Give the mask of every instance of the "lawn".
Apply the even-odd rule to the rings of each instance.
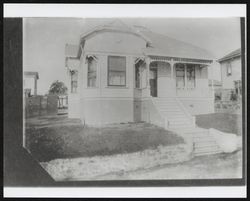
[[[84,127],[78,119],[69,119],[64,114],[63,116],[49,117],[28,119],[26,122],[26,131],[27,147],[36,159],[41,162],[48,161],[59,158],[89,157],[98,155],[102,156],[116,154],[130,153],[144,150],[157,148],[160,145],[166,146],[184,143],[183,139],[170,131],[167,131],[154,125],[147,123],[140,123],[118,124],[107,127],[100,128]]]
[[[216,113],[215,113],[211,114],[199,115],[196,116],[196,123],[199,127],[204,128],[208,128],[206,129],[213,128],[219,130],[223,132],[232,133],[239,135],[242,135],[242,116],[237,114]]]

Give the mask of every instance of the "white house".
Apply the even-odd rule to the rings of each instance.
[[[39,75],[38,72],[25,71],[23,77],[24,75],[23,82],[23,86],[25,97],[28,96],[38,95],[37,94],[37,80],[39,79]]]
[[[208,70],[213,64],[213,56],[205,50],[187,43],[153,32],[145,28],[136,26],[129,27],[118,20],[112,23],[97,27],[81,35],[79,44],[75,46],[67,43],[65,52],[66,56],[66,64],[68,75],[69,101],[68,106],[68,112],[69,118],[80,118],[84,124],[96,126],[113,123],[146,121],[166,128],[187,127],[191,127],[195,126],[195,120],[194,115],[214,112],[213,88],[209,88],[208,75]]]
[[[235,93],[241,94],[241,67],[241,50],[240,48],[238,49],[233,51],[226,55],[217,61],[220,63],[221,67],[221,74],[222,88],[229,91],[234,90],[237,92]]]

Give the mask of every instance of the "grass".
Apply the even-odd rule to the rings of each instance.
[[[51,117],[35,119],[28,119],[26,122],[26,131],[27,147],[36,159],[41,162],[48,161],[59,158],[89,157],[98,155],[102,156],[115,154],[130,153],[140,151],[147,149],[153,149],[161,145],[172,145],[179,144],[184,142],[182,138],[171,132],[147,123],[133,124],[135,123],[127,124],[120,124],[109,127],[99,128],[87,127],[83,127],[79,120],[71,120],[64,116],[58,116],[56,117]]]
[[[242,135],[242,116],[237,114],[219,113],[212,113],[214,114],[197,115],[196,118],[196,124],[200,127],[210,129],[208,128],[213,128],[219,130],[223,132],[232,133],[239,135]]]

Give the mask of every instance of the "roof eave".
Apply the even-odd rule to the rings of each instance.
[[[240,57],[241,55],[241,53],[235,55],[233,55],[229,57],[225,57],[217,60],[217,62],[221,63],[222,62],[232,59],[237,58],[235,57]]]

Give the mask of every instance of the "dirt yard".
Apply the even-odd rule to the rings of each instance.
[[[196,123],[199,127],[204,128],[208,128],[206,129],[212,128],[217,129],[223,132],[232,133],[239,135],[242,135],[242,116],[237,114],[216,113],[215,113],[213,114],[197,115],[196,118]]]
[[[100,176],[95,178],[97,180],[136,180],[167,179],[223,179],[242,178],[242,150],[232,153],[226,153],[211,155],[196,157],[188,161],[183,162],[174,164],[168,164],[156,166],[152,168],[142,168],[135,171],[121,172],[112,173]]]
[[[44,117],[27,119],[26,124],[26,135],[27,147],[35,158],[40,162],[49,161],[54,159],[63,158],[89,157],[98,155],[101,156],[117,154],[131,153],[148,149],[155,149],[160,145],[165,146],[185,143],[182,138],[171,132],[148,123],[140,123],[118,124],[102,128],[83,127],[79,119],[69,119],[64,115],[57,115],[59,116]]]

